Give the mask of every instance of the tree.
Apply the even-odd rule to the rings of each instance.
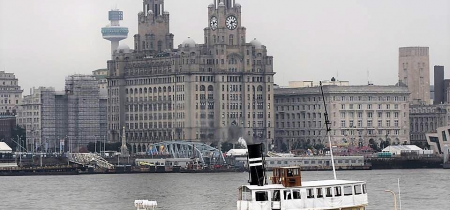
[[[221,149],[223,153],[227,152],[232,149],[233,149],[233,144],[228,142],[223,142],[221,146]]]
[[[281,152],[288,152],[288,147],[286,143],[282,141],[281,144]]]
[[[375,141],[376,140],[370,139],[369,142],[369,146],[375,151],[379,151],[378,145],[377,144]]]
[[[326,147],[322,144],[316,144],[315,146],[314,144],[314,149],[318,150],[322,150]]]
[[[11,135],[12,135],[11,138],[16,142],[12,142],[11,145],[8,145],[14,150],[16,150],[17,144],[18,143],[24,148],[26,148],[26,130],[23,128],[17,125],[14,127],[13,127]]]

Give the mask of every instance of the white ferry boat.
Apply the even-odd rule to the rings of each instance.
[[[364,210],[368,203],[366,183],[362,181],[337,180],[332,149],[330,150],[331,160],[335,180],[309,181],[303,182],[301,178],[301,171],[299,166],[273,168],[273,176],[270,178],[271,184],[267,184],[265,169],[266,162],[263,153],[263,148],[262,144],[248,145],[249,185],[244,185],[239,188],[239,194],[237,204],[237,210]],[[326,108],[325,99],[321,85],[322,94],[325,110],[324,114],[330,149],[332,148],[330,136],[330,124]]]
[[[249,185],[244,185],[239,188],[239,194],[237,204],[237,210],[364,210],[368,203],[366,183],[362,181],[334,180],[310,181],[301,181],[301,171],[299,166],[274,168],[272,177],[270,178],[271,184],[266,183],[264,163],[264,158],[262,155],[262,145],[249,145],[249,179]]]

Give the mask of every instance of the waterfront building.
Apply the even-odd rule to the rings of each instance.
[[[333,145],[344,146],[370,146],[376,144],[379,148],[382,143],[387,141],[391,144],[398,144],[409,143],[409,92],[406,87],[398,86],[377,86],[373,85],[359,86],[323,86],[324,93],[331,125],[331,137]],[[276,144],[279,145],[283,142],[291,146],[308,144],[312,145],[319,144],[326,145],[328,141],[326,133],[323,102],[320,87],[309,87],[305,88],[281,88],[275,89],[275,134]]]
[[[21,88],[18,83],[18,80],[13,73],[8,73],[4,71],[0,71],[0,115],[10,115],[11,113],[15,115],[17,113],[18,107],[21,103],[23,90],[21,90]]]
[[[411,94],[410,99],[413,104],[422,104],[426,105],[430,104],[430,86],[429,47],[403,47],[399,49],[399,68],[398,73],[399,77],[399,81],[407,86]]]
[[[40,87],[31,89],[30,95],[24,96],[23,101],[20,107],[18,115],[18,119],[17,124],[22,127],[26,130],[27,146],[27,151],[37,151],[37,149],[41,147],[44,142],[49,139],[53,142],[55,135],[55,128],[56,124],[55,119],[55,89],[52,87]]]
[[[129,31],[127,27],[124,27],[120,26],[120,21],[124,20],[123,19],[123,11],[117,10],[118,9],[109,11],[108,15],[110,23],[110,24],[102,28],[101,31],[103,38],[110,41],[111,43],[111,55],[113,55],[114,51],[118,48],[119,44],[120,41],[127,38],[128,37],[128,33]]]
[[[106,69],[99,69],[94,71],[93,70],[93,75],[96,79],[98,82],[98,86],[100,93],[101,96],[103,96],[107,97],[107,76],[108,70]]]
[[[450,130],[450,126],[446,125],[446,126],[439,127],[434,131],[436,132],[430,132],[426,134],[426,138],[427,142],[430,146],[430,147],[434,152],[440,154],[444,154],[448,155],[444,158],[448,158],[449,151],[450,145],[450,134],[449,136]]]
[[[18,117],[18,124],[26,129],[28,146],[29,151],[42,151],[46,150],[55,151],[60,151],[60,146],[65,145],[64,151],[71,148],[71,151],[76,152],[85,147],[90,142],[99,141],[105,138],[107,125],[106,118],[106,98],[101,98],[99,92],[98,83],[94,76],[90,75],[71,75],[66,78],[66,84],[65,91],[58,92],[53,88],[42,87],[33,89],[30,95],[24,97]]]
[[[426,133],[434,133],[438,127],[441,127],[449,125],[450,119],[450,104],[440,104],[436,105],[410,105],[410,135],[411,143],[422,147],[426,146],[427,141],[426,137]]]
[[[318,82],[310,81],[289,81],[289,88],[295,88],[312,87],[316,87],[320,85]],[[349,81],[341,81],[337,80],[333,77],[331,80],[327,80],[321,81],[323,86],[329,85],[344,86],[349,86]]]
[[[271,142],[273,135],[273,58],[267,54],[267,48],[255,39],[247,43],[246,28],[242,26],[241,5],[230,0],[218,0],[208,6],[208,25],[204,30],[204,44],[198,44],[190,37],[174,50],[173,35],[169,29],[169,13],[164,10],[164,0],[143,0],[144,11],[138,14],[138,33],[134,37],[134,50],[124,46],[118,48],[115,52],[113,60],[108,61],[108,104],[109,140],[118,142],[124,134],[135,152],[142,152],[150,143],[168,140],[174,140],[202,142],[214,142],[237,141],[240,136],[250,142]],[[125,134],[120,131],[125,126]]]

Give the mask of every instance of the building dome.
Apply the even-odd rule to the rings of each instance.
[[[122,53],[129,53],[131,50],[129,46],[125,44],[120,44],[118,48],[116,50],[117,52]]]
[[[225,6],[224,2],[220,2],[218,6]]]
[[[237,3],[235,3],[235,7],[241,7],[241,4]]]
[[[215,5],[211,3],[212,4],[209,4],[208,8],[212,8],[216,6]]]
[[[250,42],[250,44],[254,46],[256,50],[257,49],[262,49],[262,43],[255,38],[255,39]]]
[[[192,38],[188,37],[188,40],[187,38],[184,42],[183,40],[182,46],[184,47],[195,48],[196,44],[196,43]]]
[[[151,15],[153,15],[154,14],[152,10],[148,10],[148,14]]]

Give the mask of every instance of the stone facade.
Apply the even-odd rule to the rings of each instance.
[[[21,88],[18,84],[18,80],[13,73],[7,73],[3,71],[0,71],[0,115],[5,115],[16,114],[18,107],[21,103],[22,99],[22,94],[23,90],[21,90]]]
[[[32,88],[30,95],[24,96],[23,102],[20,107],[18,114],[18,119],[17,124],[24,128],[26,130],[27,146],[27,151],[37,151],[45,142],[49,140],[55,144],[56,121],[55,120],[55,88],[38,87],[40,88]]]
[[[428,106],[420,105],[414,105],[410,106],[410,138],[412,144],[420,145],[424,146],[427,141],[426,137],[426,133],[435,133],[438,127],[448,126],[450,121],[450,104],[441,104],[439,105],[426,105]]]
[[[411,93],[410,99],[413,104],[422,104],[426,105],[430,104],[430,75],[429,52],[429,47],[403,47],[399,49],[399,71],[398,73],[400,82],[406,85]]]
[[[107,69],[99,69],[94,71],[93,70],[93,75],[96,79],[98,82],[98,86],[100,93],[101,96],[107,97],[107,79],[106,79],[108,71]]]
[[[331,125],[331,137],[333,145],[346,146],[367,146],[372,143],[377,143],[379,146],[382,141],[389,141],[393,144],[408,143],[409,125],[409,93],[407,87],[391,86],[324,86],[323,88]],[[275,137],[277,142],[282,141],[291,145],[299,142],[303,144],[327,144],[323,102],[320,90],[320,87],[310,87],[306,88],[283,88],[275,89],[275,105],[276,109],[275,120]]]
[[[114,60],[108,61],[108,101],[109,141],[120,141],[120,135],[126,135],[127,141],[133,145],[133,152],[142,152],[150,143],[168,140],[177,140],[210,142],[237,141],[240,136],[251,142],[270,142],[274,134],[273,125],[273,58],[267,55],[267,48],[255,39],[249,43],[246,40],[246,29],[241,24],[241,6],[229,0],[220,0],[208,6],[208,25],[204,30],[204,44],[198,44],[189,38],[175,49],[173,47],[173,35],[169,30],[169,13],[164,11],[164,0],[144,0],[144,12],[139,13],[139,34],[135,35],[135,49],[119,48],[116,52]],[[124,125],[126,129],[125,134],[120,133]]]

